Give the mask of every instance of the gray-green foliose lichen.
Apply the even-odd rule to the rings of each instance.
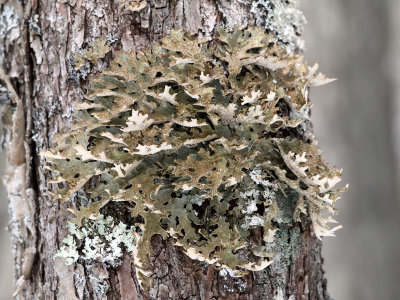
[[[271,264],[276,256],[274,243],[277,234],[282,235],[281,229],[301,221],[303,216],[310,216],[316,236],[333,235],[336,228],[330,229],[327,223],[335,221],[325,213],[333,214],[335,201],[343,189],[335,190],[334,185],[340,181],[341,171],[329,167],[323,160],[315,141],[304,141],[300,133],[307,118],[305,111],[310,108],[307,95],[310,86],[323,84],[330,81],[316,71],[316,66],[309,69],[301,57],[289,53],[280,46],[272,33],[267,34],[264,29],[255,27],[244,30],[237,28],[231,32],[220,30],[215,42],[203,41],[180,31],[174,31],[160,43],[143,52],[119,52],[108,68],[92,79],[85,101],[77,105],[74,124],[70,130],[55,137],[57,146],[42,154],[48,158],[48,168],[57,174],[52,183],[64,183],[67,187],[59,189],[53,194],[65,202],[78,191],[84,189],[91,198],[91,202],[72,211],[77,217],[70,221],[79,226],[91,219],[99,219],[100,209],[111,201],[128,202],[137,231],[133,231],[132,250],[138,278],[143,286],[149,285],[148,256],[152,251],[150,240],[153,235],[158,234],[165,238],[172,237],[190,258],[218,266],[235,276],[241,276],[247,272],[261,270]],[[256,230],[262,233],[262,239],[250,238]],[[74,240],[67,238],[65,246],[74,248]],[[60,253],[75,262],[76,254],[70,256]]]

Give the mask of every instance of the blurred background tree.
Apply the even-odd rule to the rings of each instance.
[[[400,139],[400,78],[398,69],[400,65],[400,6],[398,1],[392,0],[303,0],[302,7],[308,22],[304,36],[306,43],[305,55],[308,61],[318,61],[323,72],[332,77],[338,77],[337,81],[325,87],[313,89],[311,96],[314,104],[312,115],[315,131],[325,155],[331,163],[344,167],[344,181],[350,183],[350,190],[337,204],[339,221],[344,227],[335,238],[325,238],[323,248],[328,281],[328,289],[333,297],[338,300],[379,299],[398,299],[400,288],[397,282],[400,277],[400,236],[398,232],[400,225],[399,207],[400,203],[399,189],[400,185],[399,171]]]

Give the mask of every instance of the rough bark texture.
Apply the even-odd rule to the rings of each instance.
[[[151,289],[147,292],[140,290],[130,258],[126,256],[120,268],[110,269],[101,265],[83,264],[66,267],[63,260],[53,258],[66,234],[65,225],[68,216],[64,207],[48,194],[50,173],[43,168],[44,160],[38,154],[39,150],[49,148],[53,135],[61,128],[70,124],[73,104],[81,98],[76,79],[70,75],[70,54],[80,49],[88,42],[111,33],[120,40],[119,47],[123,49],[142,49],[166,35],[171,28],[181,28],[193,34],[212,39],[217,25],[255,25],[256,15],[250,12],[251,5],[247,1],[209,0],[150,0],[148,6],[139,13],[122,11],[116,0],[68,0],[19,1],[1,1],[3,11],[6,6],[13,8],[8,27],[0,43],[2,66],[1,81],[11,94],[10,101],[5,108],[5,124],[9,126],[5,139],[10,141],[8,161],[7,182],[10,204],[11,223],[17,287],[16,296],[21,299],[292,299],[328,299],[322,267],[321,246],[308,224],[290,231],[287,245],[282,248],[290,262],[284,268],[274,265],[260,272],[252,273],[242,279],[223,276],[212,266],[204,267],[192,261],[168,240],[153,237],[154,255],[151,259],[154,275]],[[276,290],[277,280],[284,290]],[[300,239],[291,240],[291,236],[300,235]],[[84,87],[86,82],[82,79],[79,84]]]

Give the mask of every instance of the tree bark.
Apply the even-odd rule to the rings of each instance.
[[[45,160],[38,155],[40,150],[49,148],[54,134],[70,124],[74,103],[80,99],[85,88],[86,78],[81,78],[80,83],[71,79],[70,56],[89,42],[112,33],[120,41],[114,49],[144,49],[164,36],[174,27],[212,40],[218,26],[224,25],[228,27],[255,25],[257,18],[266,11],[252,12],[250,1],[206,0],[149,0],[146,8],[139,12],[123,11],[115,0],[60,0],[18,1],[2,1],[2,16],[7,8],[11,13],[3,37],[0,43],[2,66],[1,82],[10,93],[2,98],[9,102],[5,107],[4,122],[7,126],[5,138],[9,143],[7,176],[6,181],[9,196],[13,252],[15,261],[16,297],[20,299],[289,299],[328,299],[322,267],[321,243],[316,237],[309,222],[292,228],[288,232],[287,244],[282,246],[282,255],[287,261],[283,264],[273,264],[263,271],[253,272],[242,278],[234,278],[223,274],[211,265],[204,267],[191,260],[169,240],[155,236],[152,241],[154,253],[150,260],[153,273],[151,290],[145,292],[139,288],[131,259],[126,254],[123,264],[118,268],[82,263],[67,267],[62,259],[53,259],[67,233],[65,226],[68,217],[63,205],[53,199],[48,192],[49,171],[45,170]],[[95,66],[91,73],[95,73],[100,66]]]

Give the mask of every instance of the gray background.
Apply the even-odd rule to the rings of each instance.
[[[400,216],[400,175],[400,1],[392,0],[302,0],[302,8],[308,21],[304,36],[306,43],[305,57],[309,63],[319,62],[320,70],[330,77],[337,77],[337,81],[326,86],[314,88],[311,93],[313,103],[312,118],[316,135],[327,159],[330,163],[344,169],[344,182],[350,182],[350,189],[337,204],[339,212],[337,218],[344,228],[337,232],[337,238],[325,238],[323,250],[330,294],[337,300],[354,300],[399,299],[400,295]],[[12,287],[12,261],[9,237],[4,229],[7,224],[7,199],[1,186],[0,197],[0,300],[11,299]],[[0,168],[4,170],[5,153],[1,153]]]
[[[328,161],[344,169],[344,181],[350,183],[350,189],[337,204],[339,214],[337,218],[344,228],[338,232],[336,238],[325,238],[323,250],[325,258],[328,283],[328,290],[336,300],[400,299],[400,233],[399,209],[400,203],[399,191],[400,101],[400,78],[399,74],[400,60],[400,6],[397,0],[303,0],[302,6],[308,21],[304,36],[306,41],[306,57],[309,62],[319,62],[320,70],[332,77],[339,78],[335,83],[312,89],[311,98],[314,104],[312,115],[316,135]]]

